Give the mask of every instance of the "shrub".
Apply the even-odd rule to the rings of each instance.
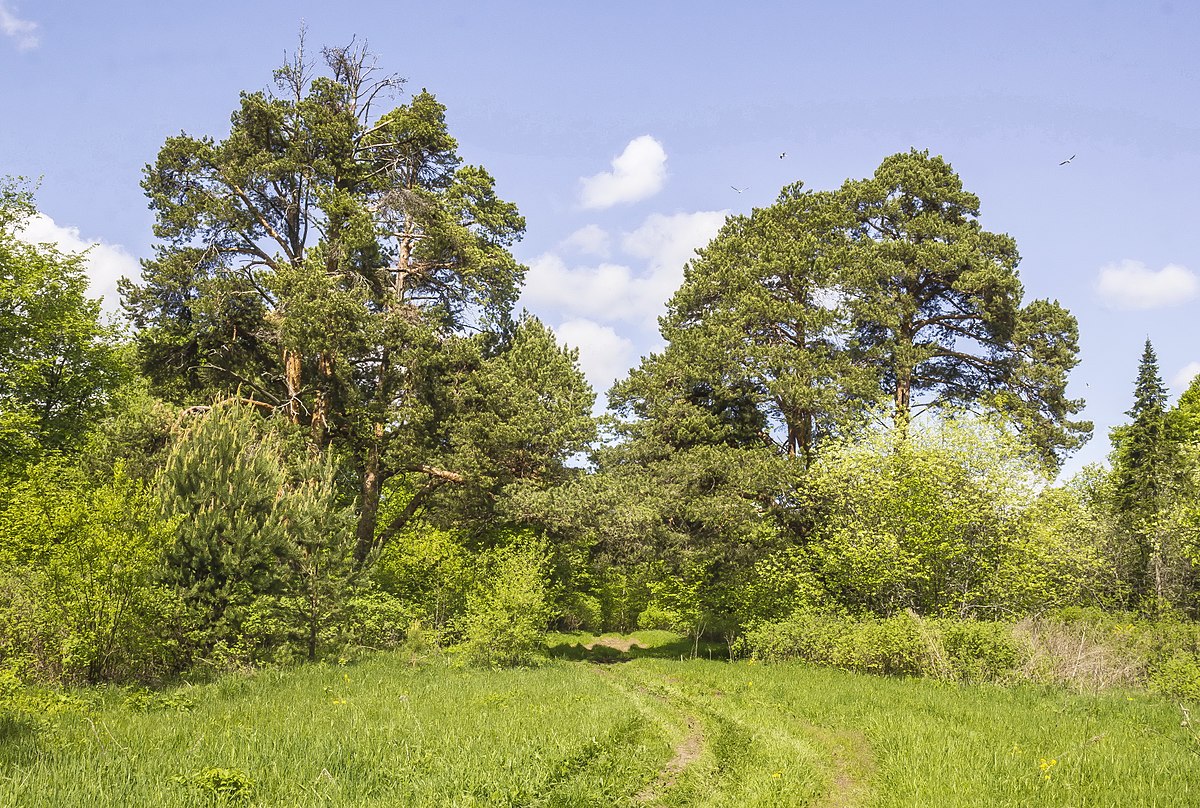
[[[768,662],[794,660],[875,674],[935,676],[973,681],[996,680],[1010,675],[1023,659],[1023,647],[1007,624],[970,621],[927,621],[912,613],[904,613],[886,618],[856,618],[811,610],[799,610],[784,620],[755,626],[746,636],[745,646],[755,658]]]
[[[465,638],[463,649],[468,660],[473,664],[488,667],[508,667],[532,664],[540,651],[549,613],[545,580],[546,559],[544,549],[538,546],[515,546],[492,551],[484,560],[489,573],[469,596],[463,623]]]
[[[1002,680],[1010,676],[1020,665],[1024,656],[1023,647],[1014,635],[1010,625],[992,622],[947,620],[940,623],[940,641],[953,675],[957,679],[973,682]]]
[[[348,604],[348,619],[346,627],[346,641],[349,645],[375,650],[395,648],[406,640],[410,627],[416,620],[413,607],[385,591],[363,591],[356,594]]]
[[[838,649],[846,636],[854,630],[849,621],[830,614],[809,610],[798,610],[782,621],[760,624],[747,633],[745,643],[754,657],[766,661],[798,660],[815,664],[834,665]]]
[[[569,630],[583,630],[595,632],[603,630],[603,612],[600,600],[592,595],[575,591],[566,596],[562,607],[561,620],[565,628]]]
[[[95,682],[107,680],[156,679],[174,670],[180,662],[180,644],[185,624],[182,603],[170,589],[153,582],[162,549],[169,540],[172,524],[158,519],[156,503],[142,484],[125,478],[119,466],[111,482],[91,488],[76,468],[50,461],[32,470],[28,480],[12,490],[9,505],[0,515],[0,564],[6,572],[0,580],[0,657],[25,659],[31,678],[64,682]]]
[[[470,557],[453,532],[415,521],[391,540],[380,553],[371,573],[373,580],[387,593],[411,605],[411,617],[420,617],[425,623],[439,630],[444,628],[464,611],[467,595],[471,588],[474,576]],[[406,502],[407,492],[398,488],[393,497],[401,502]],[[397,502],[388,502],[389,509],[398,507]]]
[[[891,618],[862,620],[835,648],[833,661],[841,667],[870,673],[890,675],[924,675],[934,671],[928,644],[917,619],[904,613]]]
[[[683,620],[677,612],[654,603],[650,603],[637,617],[637,627],[646,630],[655,630],[678,631],[683,627]]]
[[[1200,703],[1200,660],[1195,655],[1182,652],[1177,652],[1159,663],[1150,673],[1148,685],[1150,690],[1172,698],[1176,698]]]

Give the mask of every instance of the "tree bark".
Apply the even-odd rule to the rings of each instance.
[[[355,557],[357,564],[363,565],[374,547],[376,530],[383,478],[381,464],[382,425],[376,425],[374,432],[374,439],[368,449],[363,468],[360,494],[361,500],[356,540]]]
[[[284,409],[286,415],[291,423],[295,424],[299,423],[301,404],[299,398],[299,394],[302,378],[301,356],[296,352],[290,349],[284,349],[283,354],[287,400]]]

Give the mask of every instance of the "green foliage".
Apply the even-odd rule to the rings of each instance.
[[[214,799],[221,804],[248,804],[254,801],[256,794],[255,782],[243,771],[234,768],[206,767],[172,778],[179,784],[190,788],[207,797]]]
[[[161,556],[172,536],[173,524],[160,518],[153,493],[140,483],[126,478],[119,466],[111,480],[93,489],[78,470],[62,462],[48,461],[37,466],[10,493],[9,505],[0,515],[0,554],[5,572],[0,578],[0,624],[0,656],[22,661],[35,678],[68,682],[159,678],[173,671],[179,663],[182,635],[186,627],[183,605],[173,590],[154,582]]]
[[[1029,559],[1025,553],[1031,543],[1023,537],[1022,513],[1034,502],[1038,486],[1044,484],[1037,466],[1019,444],[987,423],[966,418],[910,429],[907,437],[895,431],[879,432],[825,453],[811,474],[809,495],[820,515],[812,555],[816,571],[834,602],[853,610],[865,609],[885,615],[910,607],[924,614],[947,613],[969,614],[980,610],[1021,607],[1046,599],[1046,592],[1009,592],[1002,585],[1012,577],[1006,568],[1020,569],[1023,576],[1040,563],[1055,565],[1056,561],[1043,553]]]
[[[951,672],[957,680],[972,682],[993,682],[1006,680],[1025,658],[1026,650],[1022,643],[1015,637],[1010,624],[981,621],[945,620],[938,622],[939,640],[947,658]]]
[[[1133,423],[1114,430],[1113,501],[1119,524],[1129,544],[1127,560],[1120,570],[1130,585],[1131,606],[1153,608],[1163,594],[1155,580],[1157,571],[1160,580],[1164,563],[1161,530],[1158,519],[1165,504],[1172,448],[1169,441],[1165,408],[1166,394],[1152,345],[1147,338],[1139,365],[1134,395],[1134,404],[1129,413]]]
[[[755,658],[770,662],[793,660],[874,674],[928,676],[972,682],[1007,680],[1025,659],[1025,647],[1014,635],[1011,624],[969,620],[923,620],[914,614],[904,613],[886,618],[851,618],[847,616],[802,609],[783,620],[761,624],[748,632],[745,645]]]
[[[513,545],[492,551],[483,561],[486,573],[469,596],[462,621],[464,638],[463,650],[467,659],[474,664],[487,667],[506,667],[530,665],[537,659],[549,614],[545,581],[546,549],[534,543]]]
[[[955,408],[983,405],[1007,415],[1051,468],[1087,438],[1092,424],[1068,420],[1083,407],[1082,401],[1065,398],[1066,375],[1077,362],[1077,328],[1074,318],[1056,303],[1039,300],[1022,307],[1023,290],[1016,269],[1019,257],[1013,238],[983,230],[978,221],[980,204],[945,160],[914,149],[887,157],[870,179],[846,182],[838,192],[855,217],[848,260],[851,277],[848,305],[853,315],[855,351],[861,360],[877,368],[881,388],[893,401],[898,422],[903,429],[918,402]]]
[[[371,576],[383,591],[406,603],[413,616],[418,617],[436,630],[442,630],[464,610],[467,597],[476,577],[471,557],[453,532],[437,528],[420,521],[410,522],[383,548],[372,567]]]
[[[419,623],[411,604],[382,591],[372,591],[364,586],[350,598],[347,605],[348,618],[342,627],[348,645],[374,650],[390,649],[398,646],[409,636],[413,625]]]
[[[1150,674],[1148,685],[1150,690],[1170,698],[1181,699],[1194,703],[1200,703],[1200,657],[1193,653],[1176,652],[1156,665]]]
[[[637,617],[637,627],[644,630],[677,631],[692,628],[679,613],[656,603],[651,602]]]
[[[332,466],[327,460],[285,459],[283,438],[248,407],[227,401],[202,414],[173,445],[159,482],[163,511],[177,521],[175,540],[165,553],[165,579],[179,590],[197,629],[192,641],[198,653],[254,663],[297,650],[314,660],[320,648],[337,640],[359,572],[353,560],[353,517],[336,503]]]
[[[168,139],[143,177],[160,241],[140,283],[122,286],[142,362],[157,395],[188,404],[241,391],[306,429],[314,450],[334,449],[357,500],[356,559],[362,565],[418,514],[441,527],[467,525],[481,533],[510,483],[552,484],[562,472],[565,460],[592,438],[591,395],[571,353],[558,349],[549,330],[530,317],[513,324],[510,314],[524,271],[508,250],[525,229],[516,207],[496,196],[493,178],[481,167],[463,165],[446,120],[446,108],[425,90],[391,109],[403,80],[377,72],[374,55],[355,45],[321,50],[323,65],[310,62],[302,48],[275,75],[274,89],[243,93],[224,140],[182,134]],[[385,484],[398,477],[413,489],[410,508],[393,511],[388,522],[379,519]]]
[[[112,395],[130,375],[126,354],[117,344],[117,330],[100,322],[98,301],[86,298],[87,284],[83,255],[66,255],[49,244],[30,245],[18,236],[25,222],[37,213],[32,194],[16,181],[0,178],[0,474],[11,475],[49,451],[75,451],[91,423],[110,410]]]

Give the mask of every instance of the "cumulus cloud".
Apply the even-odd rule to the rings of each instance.
[[[631,340],[617,334],[614,329],[587,319],[571,319],[553,329],[559,341],[566,345],[579,349],[579,364],[592,387],[602,397],[617,378],[623,378],[638,358]]]
[[[564,249],[582,254],[606,258],[610,255],[610,238],[608,233],[597,225],[590,224],[577,230],[562,241],[560,246]]]
[[[38,27],[37,23],[19,18],[13,8],[4,0],[0,0],[0,32],[14,41],[19,50],[28,50],[34,48],[39,44]]]
[[[635,230],[623,236],[622,247],[628,254],[647,259],[652,272],[670,272],[677,275],[681,282],[683,265],[694,257],[695,250],[706,245],[725,222],[727,211],[703,211],[669,215],[652,214]]]
[[[1144,310],[1179,305],[1196,297],[1200,292],[1200,280],[1195,273],[1180,265],[1169,264],[1157,271],[1149,269],[1143,262],[1127,260],[1105,266],[1100,271],[1096,289],[1101,298],[1110,309]]]
[[[547,253],[532,261],[526,279],[523,300],[528,307],[537,312],[553,311],[570,316],[608,323],[627,322],[652,330],[667,301],[682,282],[684,264],[694,255],[695,249],[707,243],[725,221],[725,212],[698,212],[669,215],[653,214],[636,230],[624,234],[620,245],[628,256],[638,260],[625,263],[603,262],[594,265],[570,266],[557,254]]]
[[[1189,363],[1177,372],[1172,379],[1171,385],[1173,389],[1181,393],[1188,388],[1195,377],[1200,376],[1200,362],[1194,361]]]
[[[93,297],[101,297],[104,310],[114,312],[119,309],[119,297],[117,291],[117,281],[123,276],[135,278],[140,275],[139,262],[121,246],[83,238],[78,228],[58,225],[51,217],[38,213],[28,221],[19,235],[22,240],[32,244],[51,243],[65,253],[81,253],[87,250],[84,267],[90,283],[89,294]]]
[[[554,254],[545,254],[532,261],[526,277],[523,299],[527,307],[540,312],[551,310],[607,321],[631,320],[644,316],[647,308],[646,279],[637,277],[631,268],[622,264],[602,263],[597,265],[568,267],[562,258]]]
[[[666,177],[666,153],[661,143],[651,136],[644,135],[631,140],[622,153],[611,161],[612,170],[581,179],[581,204],[587,209],[604,209],[618,204],[636,202],[652,196],[662,188]]]

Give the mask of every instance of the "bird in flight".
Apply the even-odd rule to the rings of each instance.
[[[1059,163],[1060,166],[1065,165],[1066,165],[1072,162],[1076,155],[1074,153],[1073,155],[1065,160]]]
[[[785,158],[786,156],[786,152],[781,152],[778,156],[781,160]]]
[[[748,186],[741,188],[731,185],[730,187],[738,193],[740,194],[744,192],[746,190],[748,190],[749,186]]]

